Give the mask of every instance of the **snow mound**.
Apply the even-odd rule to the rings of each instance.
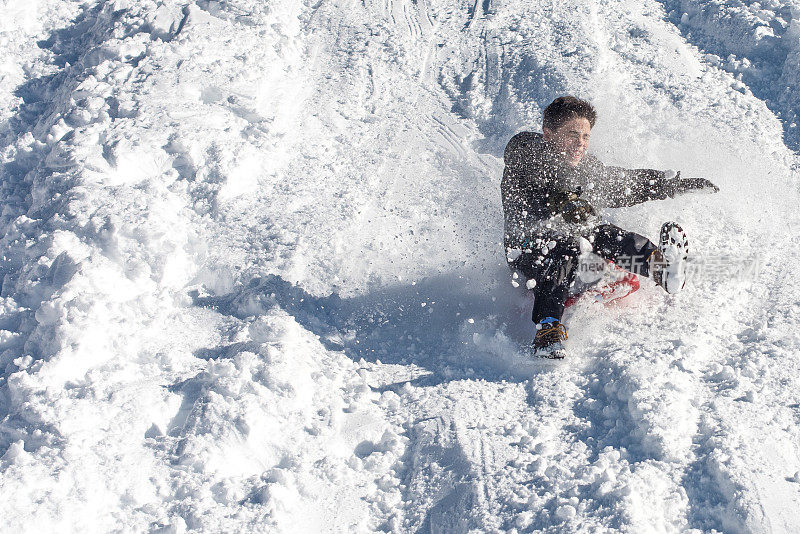
[[[797,529],[799,350],[796,277],[798,204],[793,110],[797,107],[797,11],[791,2],[646,1],[549,3],[394,1],[348,4],[278,1],[4,0],[0,32],[0,242],[0,485],[3,525],[8,531],[540,532],[790,532]],[[670,297],[648,282],[617,307],[578,303],[567,318],[569,358],[562,362],[531,362],[524,348],[533,335],[524,287],[513,287],[503,259],[499,187],[504,143],[517,131],[539,127],[542,107],[565,92],[592,99],[600,113],[592,148],[606,163],[673,169],[712,180],[722,191],[606,212],[606,219],[653,238],[664,220],[678,220],[692,243],[687,291]]]

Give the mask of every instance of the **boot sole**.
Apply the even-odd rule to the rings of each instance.
[[[678,271],[673,273],[664,272],[662,282],[664,288],[669,294],[676,293],[684,288],[686,280],[686,264],[689,252],[688,239],[685,232],[679,224],[675,222],[667,222],[662,225],[659,238],[659,249],[668,265],[667,272],[672,266]],[[671,287],[677,284],[681,285],[678,287]],[[670,279],[674,280],[670,284]]]

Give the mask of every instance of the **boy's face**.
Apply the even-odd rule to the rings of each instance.
[[[581,161],[585,155],[588,148],[590,138],[591,126],[589,120],[583,117],[578,117],[569,120],[555,130],[547,128],[543,128],[544,139],[556,153],[560,155],[565,163],[571,166],[577,166]]]

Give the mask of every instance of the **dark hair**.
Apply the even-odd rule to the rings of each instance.
[[[563,96],[556,99],[545,108],[543,115],[543,127],[552,130],[556,130],[566,122],[574,118],[582,117],[587,119],[592,127],[594,127],[597,115],[593,106],[587,101],[571,96]]]

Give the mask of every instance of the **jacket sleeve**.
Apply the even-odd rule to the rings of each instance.
[[[535,221],[540,220],[542,208],[528,189],[524,185],[525,175],[515,172],[507,167],[504,171],[501,186],[502,203],[504,215],[505,241],[507,246],[516,247],[521,245],[531,236],[526,235]]]
[[[602,198],[602,204],[608,207],[625,207],[649,201],[670,198],[675,195],[675,181],[667,178],[664,171],[649,169],[629,169],[604,165],[595,158],[592,163],[593,168],[592,173],[597,181],[600,189],[594,196]]]

